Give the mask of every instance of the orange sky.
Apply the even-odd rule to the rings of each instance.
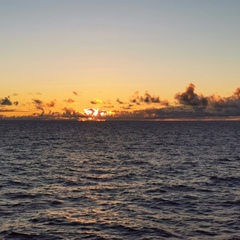
[[[1,36],[0,41],[0,117],[16,116],[47,117],[85,118],[84,108],[94,108],[114,112],[117,117],[138,118],[222,116],[239,116],[239,94],[234,94],[240,86],[239,76],[240,48],[240,32],[238,31],[240,19],[240,2],[232,0],[227,1],[221,0],[204,1],[176,0],[168,1],[118,0],[114,1],[104,0],[100,2],[67,0],[37,1],[27,0],[23,1],[14,0],[1,2],[0,7]],[[183,101],[181,97],[176,98],[176,94],[185,92],[191,82],[195,86],[187,101]],[[200,102],[206,98],[207,105]],[[146,109],[151,109],[150,113],[146,113]]]

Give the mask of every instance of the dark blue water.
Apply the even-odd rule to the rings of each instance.
[[[128,239],[233,239],[240,239],[240,122],[82,122],[0,121],[0,239]]]

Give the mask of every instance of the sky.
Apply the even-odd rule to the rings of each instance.
[[[240,0],[114,0],[46,0],[37,1],[29,0],[0,0],[0,118],[18,117],[82,119],[99,118],[142,118],[215,117],[240,117]]]

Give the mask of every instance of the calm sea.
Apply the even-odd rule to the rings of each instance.
[[[155,239],[240,239],[240,122],[85,122],[51,121],[0,121],[0,239],[12,239],[16,240],[31,239],[57,239],[110,239],[142,240]]]

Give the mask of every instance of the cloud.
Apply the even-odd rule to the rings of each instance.
[[[162,107],[166,107],[169,106],[169,101],[167,100],[160,100],[160,98],[159,96],[151,95],[147,90],[144,95],[140,95],[138,91],[136,91],[133,95],[129,97],[129,101],[127,102],[125,102],[121,100],[118,98],[116,100],[117,103],[121,105],[121,109],[126,110],[133,110],[136,105],[140,106],[140,105],[145,109],[147,105],[148,108],[153,106],[157,107],[158,106],[162,108]]]
[[[202,118],[208,118],[236,116],[240,116],[240,88],[238,88],[233,92],[232,96],[226,97],[221,97],[216,95],[208,96],[208,97],[198,94],[194,93],[195,87],[192,83],[186,89],[185,93],[177,93],[176,98],[180,104],[179,106],[175,105],[170,106],[166,100],[165,106],[160,108],[151,108],[136,110],[129,112],[122,111],[118,113],[115,117],[119,117],[137,119],[178,119],[178,118],[182,119],[187,118],[187,119]],[[125,110],[131,109],[129,105],[128,107],[122,108]],[[134,99],[138,100],[142,98],[139,97]],[[136,93],[135,96],[139,96]],[[136,101],[132,101],[135,103]]]
[[[43,103],[41,100],[37,99],[33,99],[33,103],[34,103],[36,109],[41,110],[43,112],[44,112]]]
[[[55,105],[56,101],[54,100],[55,101],[50,101],[50,102],[46,104],[46,107],[50,108],[55,107]]]
[[[116,101],[120,104],[126,104],[118,98]]]
[[[134,103],[139,105],[140,104],[140,100],[139,93],[140,92],[136,91],[133,96],[130,97],[130,102],[133,103]]]
[[[37,105],[42,105],[43,103],[41,100],[37,99],[33,99],[33,102]]]
[[[68,103],[74,103],[76,101],[70,98],[66,100],[63,100]]]
[[[240,88],[238,88],[234,91],[232,95],[228,97],[222,97],[217,95],[213,95],[205,97],[201,94],[197,94],[193,91],[195,90],[195,85],[191,83],[186,89],[186,91],[182,93],[178,93],[175,95],[175,99],[183,106],[188,107],[186,106],[193,107],[195,108],[193,109],[182,108],[181,113],[192,112],[191,115],[200,116],[198,115],[205,116],[235,116],[240,115]]]
[[[233,97],[239,100],[240,100],[240,88],[237,88],[233,94]]]
[[[127,110],[131,110],[132,109],[134,105],[132,104],[128,104],[127,106],[123,106],[122,109]]]
[[[190,83],[188,87],[187,87],[185,92],[181,93],[177,93],[175,96],[175,98],[179,103],[183,105],[196,106],[207,106],[208,102],[208,100],[207,98],[202,96],[203,95],[199,95],[194,92],[195,88],[195,85],[191,83]]]
[[[21,107],[27,107],[30,105],[35,107],[35,113],[29,117],[38,117],[42,119],[57,119],[84,120],[92,118],[93,119],[129,119],[144,120],[151,119],[149,120],[166,119],[203,118],[228,117],[230,116],[240,118],[240,88],[236,88],[231,95],[227,97],[223,97],[216,95],[204,96],[201,94],[195,92],[195,85],[190,83],[184,92],[178,92],[175,96],[175,102],[171,104],[166,100],[161,100],[159,96],[152,95],[147,90],[143,95],[136,91],[133,95],[129,97],[128,101],[123,101],[119,98],[115,99],[118,104],[118,109],[114,109],[114,107],[110,100],[106,101],[103,101],[99,99],[93,99],[90,103],[96,106],[96,109],[92,108],[87,109],[87,113],[83,112],[81,113],[71,108],[66,107],[58,112],[54,112],[56,105],[56,100],[46,102],[36,98],[32,99],[32,103],[25,104],[21,104]],[[11,108],[18,105],[18,101],[12,101],[9,96],[4,98],[0,98],[0,113],[8,112],[10,113],[5,115],[11,115],[10,112],[17,112],[17,110]],[[75,99],[70,98],[65,101],[67,106],[71,103],[75,103]],[[77,96],[79,94],[73,92],[73,94]]]
[[[13,102],[11,101],[9,96],[7,97],[6,97],[2,99],[0,99],[0,105],[5,106],[9,106],[13,105],[17,106],[19,102],[17,101]]]
[[[66,108],[66,107],[63,109],[64,111],[61,117],[69,119],[78,120],[81,118],[86,118],[86,116],[81,113],[80,113],[75,110],[71,108]]]
[[[160,98],[159,96],[153,96],[146,91],[144,95],[142,96],[140,96],[138,91],[136,91],[133,96],[130,97],[130,102],[139,105],[142,103],[147,104],[155,104],[155,103],[159,104],[161,103]]]
[[[15,112],[17,110],[11,109],[0,109],[0,112]]]
[[[141,97],[141,101],[149,104],[152,103],[160,103],[160,98],[159,97],[151,96],[147,91],[143,97]]]
[[[108,109],[113,109],[115,107],[112,105],[106,105],[102,107],[105,109],[107,108]]]
[[[161,103],[162,106],[168,107],[170,105],[168,100],[162,100]]]
[[[0,102],[1,105],[11,106],[12,104],[12,102],[11,102],[9,97],[6,97],[0,100]]]
[[[225,97],[221,97],[217,95],[212,95],[208,97],[209,105],[209,111],[214,112],[216,112],[216,114],[223,115],[234,115],[232,116],[240,115],[240,88],[237,88],[232,95],[233,96]]]
[[[42,100],[36,99],[32,99],[33,103],[34,104],[36,109],[39,110],[43,111],[42,112],[43,115],[45,112],[45,108],[51,108],[55,107],[56,103],[56,100],[53,100],[45,104]]]
[[[92,104],[98,104],[101,103],[99,104],[103,103],[103,101],[99,99],[95,99],[89,102]]]

